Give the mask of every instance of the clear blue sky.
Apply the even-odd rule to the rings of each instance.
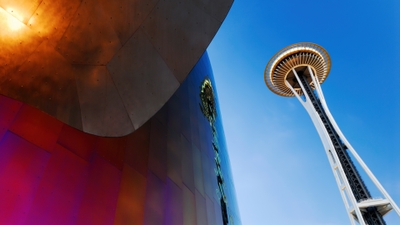
[[[331,56],[332,66],[330,74],[322,86],[330,111],[344,134],[394,200],[400,206],[400,0],[374,1],[312,1],[298,0],[282,1],[258,0],[254,1],[236,0],[231,10],[208,50],[215,77],[226,138],[229,151],[238,201],[243,225],[265,225],[269,224],[288,225],[339,225],[350,224],[327,158],[318,135],[308,115],[297,99],[278,96],[269,91],[263,80],[263,73],[266,65],[271,57],[282,48],[297,42],[314,42],[324,47]],[[400,225],[400,217],[393,211],[384,217],[388,225]],[[371,182],[364,175],[363,177],[375,197],[380,197],[376,189],[371,187]]]

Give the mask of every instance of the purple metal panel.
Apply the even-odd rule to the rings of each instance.
[[[0,224],[25,224],[26,217],[30,209],[44,171],[50,157],[50,153],[32,144],[10,132],[7,132],[0,144]]]
[[[84,192],[84,196],[79,211],[77,224],[80,225],[94,224],[99,225],[109,225],[114,223],[114,219],[118,195],[120,189],[121,171],[120,171],[98,155],[95,155],[93,160],[90,165],[88,182]]]
[[[207,217],[208,225],[216,225],[215,209],[213,201],[207,196],[204,198],[206,199],[206,203]]]
[[[66,149],[57,144],[52,153],[36,194],[25,224],[76,224],[80,205],[83,197],[88,178],[89,170],[89,163]]]
[[[182,191],[177,184],[176,184],[171,180],[167,178],[166,189],[166,197],[164,217],[164,221],[163,225],[183,225],[183,217],[182,213],[183,209],[183,193]]]
[[[207,225],[207,216],[206,205],[206,201],[202,194],[198,191],[196,189],[195,194],[196,206],[197,224],[198,225]]]
[[[203,177],[204,183],[203,181],[205,193],[204,197],[206,195],[207,195],[211,197],[216,196],[216,192],[215,190],[217,187],[217,177],[216,177],[214,169],[216,168],[215,164],[214,157],[210,157],[207,155],[203,153],[202,156],[202,161]]]
[[[195,186],[198,191],[204,196],[205,195],[204,190],[204,186],[203,182],[204,178],[203,178],[202,159],[202,155],[199,149],[192,143],[193,164],[193,168],[194,174],[193,174]]]
[[[165,188],[165,184],[156,175],[149,171],[147,176],[146,195],[145,209],[144,220],[144,225],[159,225],[163,224],[164,216]]]

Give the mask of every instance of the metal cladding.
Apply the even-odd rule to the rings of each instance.
[[[101,136],[115,137],[127,135],[140,127],[160,109],[174,93],[201,56],[219,28],[233,2],[229,0],[212,1],[196,0],[181,1],[177,0],[122,0],[118,1],[100,0],[56,0],[52,1],[34,0],[0,0],[0,94],[4,95],[31,105],[67,124],[85,132]]]
[[[268,63],[264,72],[264,80],[269,89],[276,94],[286,97],[293,97],[294,95],[290,88],[286,85],[286,81],[290,80],[292,71],[292,69],[301,67],[310,66],[313,70],[320,84],[323,83],[327,77],[329,73],[331,65],[330,57],[326,50],[319,45],[307,42],[300,43],[294,44],[282,49],[272,57]],[[301,88],[294,88],[301,95]],[[310,81],[311,87],[314,88],[314,84]]]
[[[216,117],[212,131],[209,121],[204,117],[199,106],[201,103],[199,86],[206,77],[212,79],[212,72],[206,53],[199,61],[179,88],[161,109],[140,128],[127,136],[110,138],[88,134],[73,128],[29,105],[0,95],[0,224],[48,224],[143,225],[225,225],[221,209],[226,203],[226,212],[229,216],[229,225],[241,225],[237,206],[221,120]],[[225,198],[222,203],[218,190],[222,190],[217,180],[215,152],[212,143],[218,143],[218,169],[223,172]]]

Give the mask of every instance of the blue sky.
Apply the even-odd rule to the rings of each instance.
[[[253,1],[235,0],[231,10],[208,50],[215,78],[240,211],[243,225],[289,224],[304,225],[337,225],[350,224],[327,158],[318,135],[308,115],[297,99],[278,96],[269,91],[263,80],[264,69],[270,58],[281,49],[296,42],[314,42],[325,48],[331,56],[332,66],[330,74],[322,86],[330,111],[344,134],[394,200],[400,205],[400,15],[400,2],[395,0],[377,1],[307,1],[303,0],[277,1]],[[400,224],[400,217],[393,211],[384,217],[388,225]],[[364,174],[363,177],[375,198],[381,196]]]

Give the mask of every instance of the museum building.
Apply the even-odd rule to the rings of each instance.
[[[59,0],[48,2],[41,0],[0,1],[0,23],[3,28],[0,36],[0,224],[73,224],[220,225],[241,224],[221,120],[216,89],[210,62],[205,50],[225,18],[233,2],[226,0],[215,1],[195,0],[182,1],[172,0],[122,0],[118,1],[94,0]]]

